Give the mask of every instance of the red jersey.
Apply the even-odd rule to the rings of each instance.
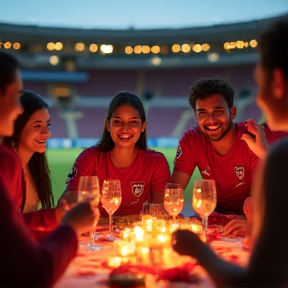
[[[243,213],[243,207],[244,201],[250,194],[250,190],[253,178],[257,167],[259,163],[259,159],[250,149],[244,140],[241,140],[241,135],[248,132],[244,122],[242,123],[237,123],[237,137],[234,145],[226,155],[222,156],[217,153],[212,145],[211,141],[204,136],[197,128],[192,128],[185,132],[179,142],[174,164],[174,170],[178,170],[186,173],[192,175],[196,166],[198,167],[203,179],[214,179],[216,183],[217,195],[217,204],[216,211],[228,213]],[[266,124],[264,126],[266,137],[269,144],[287,135],[287,133],[281,132],[274,132],[270,131]]]
[[[5,185],[10,187],[9,191],[10,195],[9,196],[12,202],[15,206],[17,210],[22,212],[25,204],[26,188],[24,173],[22,167],[21,161],[19,156],[12,147],[4,145],[0,145],[0,176]],[[46,209],[22,214],[25,221],[31,230],[51,231],[58,225],[56,221],[55,214],[55,209]],[[11,156],[12,154],[15,161],[11,161]]]
[[[18,199],[15,192],[17,190],[22,191],[20,188],[22,184],[22,166],[18,155],[12,150],[6,147],[0,145],[0,225],[2,233],[0,239],[0,287],[51,287],[54,282],[63,274],[69,262],[75,255],[77,249],[78,243],[76,234],[72,228],[64,225],[56,229],[46,238],[40,243],[36,242],[34,238],[23,221],[19,208],[12,202],[11,198]],[[7,172],[5,173],[4,166]]]
[[[79,176],[94,175],[98,176],[101,189],[104,179],[119,179],[121,183],[122,197],[122,201],[120,207],[115,213],[115,215],[127,215],[140,213],[142,207],[142,203],[146,201],[151,202],[152,197],[152,193],[160,192],[165,190],[165,185],[170,179],[170,172],[168,163],[165,157],[162,153],[151,150],[145,151],[141,149],[138,149],[138,154],[134,162],[128,168],[116,168],[113,164],[110,157],[110,152],[102,152],[94,146],[85,150],[78,156],[70,173],[68,176],[66,191],[78,191]],[[101,214],[107,215],[103,210],[101,208]]]

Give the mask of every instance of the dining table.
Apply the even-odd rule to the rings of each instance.
[[[109,239],[106,237],[96,237],[95,242],[98,249],[89,250],[90,237],[86,235],[79,238],[79,248],[76,255],[72,260],[64,273],[55,284],[52,288],[76,288],[80,287],[84,288],[101,287],[105,288],[110,287],[114,288],[125,287],[169,288],[192,288],[196,287],[207,288],[211,288],[215,287],[213,282],[204,268],[199,265],[196,260],[190,257],[178,255],[171,247],[170,239],[156,245],[154,240],[147,246],[145,240],[140,246],[134,241],[123,240],[123,233],[121,237]],[[249,255],[249,250],[243,243],[245,238],[233,238],[225,237],[219,233],[221,225],[210,225],[208,228],[208,237],[207,242],[218,255],[228,261],[244,266],[248,263]],[[155,260],[156,255],[162,259]],[[140,257],[138,252],[141,247]]]

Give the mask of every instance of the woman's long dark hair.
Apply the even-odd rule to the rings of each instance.
[[[35,152],[29,161],[28,165],[37,193],[42,205],[42,209],[52,208],[54,205],[54,198],[52,192],[51,180],[50,176],[50,172],[48,164],[45,153],[41,153]],[[8,144],[12,145],[17,151],[19,143],[21,134],[26,124],[30,118],[36,111],[44,109],[48,109],[48,105],[40,96],[33,92],[29,91],[24,91],[20,99],[24,112],[19,116],[15,122],[15,126],[14,133],[11,137],[4,137],[4,144]]]
[[[124,91],[119,91],[113,98],[109,106],[107,116],[105,120],[110,121],[113,113],[119,106],[126,105],[130,105],[138,111],[142,124],[146,121],[146,117],[144,108],[140,98],[130,92]],[[100,139],[99,143],[95,146],[104,152],[107,152],[113,149],[115,145],[108,130],[105,122],[104,130],[102,136],[101,141]],[[136,146],[143,150],[147,150],[147,143],[146,128],[145,131],[141,133],[139,138],[137,142],[136,141]]]

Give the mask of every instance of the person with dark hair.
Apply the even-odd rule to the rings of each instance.
[[[15,195],[11,195],[13,201],[21,211],[26,222],[30,229],[35,231],[40,230],[51,231],[56,227],[65,213],[65,208],[59,206],[55,209],[50,209],[54,207],[54,201],[51,184],[50,172],[45,153],[46,149],[46,142],[50,136],[49,125],[50,127],[50,118],[47,104],[40,96],[33,92],[29,91],[24,91],[20,98],[23,109],[23,113],[15,120],[15,129],[13,135],[9,137],[4,137],[2,142],[8,148],[14,151],[18,154],[21,160],[24,171],[26,183],[25,188],[18,185],[13,190]],[[5,167],[1,166],[0,172],[5,173]]]
[[[189,255],[197,259],[199,264],[204,267],[218,287],[288,287],[288,281],[288,234],[285,230],[288,221],[287,206],[288,201],[287,186],[288,156],[288,139],[285,138],[272,145],[260,165],[252,187],[253,209],[253,244],[249,262],[245,268],[226,262],[215,254],[208,245],[204,244],[195,233],[185,230],[178,230],[172,236],[172,245],[175,251],[182,255]],[[288,131],[288,44],[287,40],[288,30],[288,17],[278,21],[265,30],[260,36],[258,42],[258,48],[260,55],[255,71],[255,78],[259,88],[256,101],[264,113],[271,129]]]
[[[15,122],[15,127],[13,135],[10,137],[6,137],[3,139],[3,143],[13,148],[19,155],[25,172],[26,182],[26,195],[20,198],[19,206],[23,212],[31,212],[39,209],[39,204],[41,203],[42,209],[52,208],[54,205],[54,200],[51,187],[50,171],[48,165],[45,153],[46,149],[46,142],[50,136],[49,125],[50,127],[50,118],[47,103],[38,95],[30,91],[24,91],[20,99],[24,111],[17,119]]]
[[[79,204],[65,214],[58,228],[53,231],[49,236],[39,243],[34,238],[25,224],[18,207],[16,208],[11,197],[14,193],[14,187],[24,187],[23,171],[21,161],[17,153],[5,145],[0,145],[0,225],[2,233],[0,239],[0,287],[51,287],[60,276],[62,275],[70,261],[76,254],[78,243],[78,237],[83,233],[92,229],[99,217],[98,209],[95,209],[89,202],[84,202]],[[14,122],[18,116],[24,111],[19,98],[22,93],[22,82],[20,77],[18,61],[10,54],[0,51],[0,137],[12,136],[14,129]]]
[[[142,202],[164,203],[164,195],[165,185],[170,179],[170,173],[168,163],[163,154],[147,148],[146,139],[146,119],[144,107],[140,99],[135,95],[126,91],[121,91],[114,96],[109,106],[102,137],[98,144],[83,151],[77,159],[68,177],[67,183],[67,187],[60,199],[65,199],[69,202],[76,201],[79,177],[83,175],[98,175],[100,187],[105,179],[119,179],[121,183],[122,193],[122,200],[121,205],[114,215],[126,215],[139,214],[142,208]],[[103,208],[101,214],[107,215]]]
[[[234,92],[230,85],[225,81],[217,77],[210,78],[202,78],[195,82],[190,89],[189,102],[195,114],[198,126],[185,132],[179,142],[174,164],[174,169],[171,177],[171,181],[179,184],[185,189],[196,166],[198,167],[203,179],[214,179],[216,183],[217,197],[217,206],[215,211],[226,214],[243,214],[243,205],[246,198],[250,196],[250,190],[256,169],[259,163],[259,159],[242,139],[245,134],[249,133],[247,126],[253,125],[252,121],[237,123],[233,122],[236,115],[236,108],[234,105]],[[280,138],[287,136],[287,133],[277,132],[271,132],[267,125],[262,125],[269,143],[273,142]]]

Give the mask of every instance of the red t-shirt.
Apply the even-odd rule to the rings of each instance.
[[[24,206],[23,197],[25,202],[25,199],[26,187],[24,175],[20,158],[13,148],[9,146],[4,145],[0,145],[0,176],[5,185],[10,187],[9,191],[9,195],[10,199],[15,206],[18,211],[22,211]],[[27,213],[22,214],[25,221],[31,230],[51,231],[58,225],[56,221],[55,214],[55,209],[48,209]],[[13,156],[14,161],[11,161],[11,156]]]
[[[243,205],[244,201],[250,194],[250,190],[255,171],[258,165],[259,159],[250,149],[244,140],[240,140],[243,133],[248,133],[245,123],[237,123],[237,138],[233,147],[226,155],[221,156],[216,152],[211,143],[197,128],[192,128],[185,132],[179,142],[174,164],[174,170],[178,170],[186,173],[192,175],[196,166],[198,167],[203,179],[214,179],[216,183],[217,195],[217,204],[216,211],[228,213],[243,213]],[[271,132],[268,127],[264,125],[265,132],[268,143],[272,143],[276,140],[288,135],[287,133],[279,132]]]
[[[20,189],[22,181],[22,166],[18,155],[12,150],[6,147],[0,145],[0,225],[1,229],[0,246],[0,287],[51,287],[54,282],[63,274],[69,262],[75,255],[78,245],[77,236],[72,228],[64,225],[56,229],[45,239],[41,243],[37,243],[25,224],[22,218],[18,207],[12,202],[11,197],[15,199],[14,195],[17,194],[14,189]],[[6,173],[1,169],[6,166]]]
[[[140,212],[142,208],[142,203],[147,200],[151,203],[152,193],[156,193],[165,189],[165,185],[170,179],[170,172],[168,163],[165,157],[162,153],[151,150],[145,151],[141,149],[138,149],[138,154],[134,162],[129,167],[119,169],[114,166],[110,158],[110,152],[102,152],[94,146],[85,150],[78,156],[70,173],[68,176],[66,191],[77,191],[78,189],[79,177],[86,175],[98,175],[100,187],[101,189],[104,179],[119,179],[121,183],[122,197],[122,201],[120,207],[115,213],[115,215],[123,215],[136,214]],[[101,214],[107,215],[103,209],[101,209]]]

